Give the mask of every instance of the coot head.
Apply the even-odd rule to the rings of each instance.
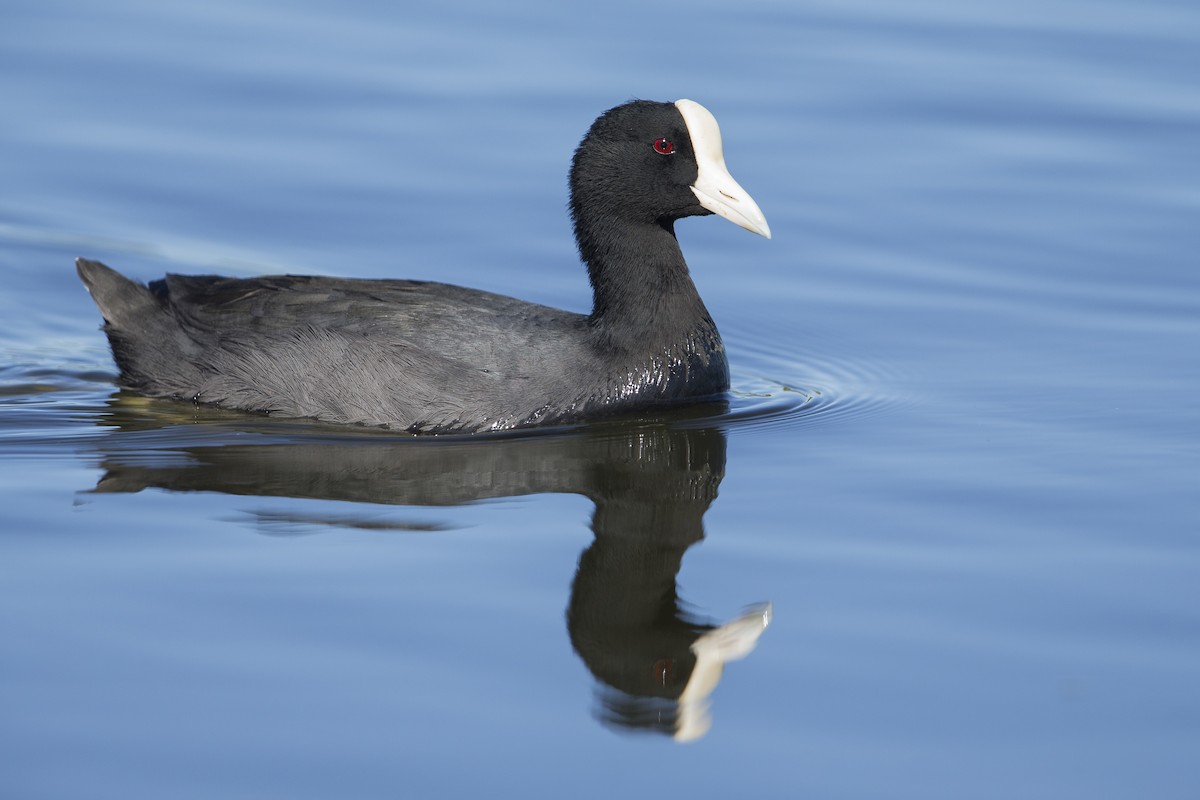
[[[661,226],[671,231],[674,221],[686,216],[718,214],[753,232],[770,238],[769,225],[755,202],[729,174],[724,161],[720,131],[714,116],[698,103],[685,99],[672,103],[635,100],[605,112],[593,124],[574,155],[570,176],[571,210],[585,260],[589,261],[586,240],[594,223]]]

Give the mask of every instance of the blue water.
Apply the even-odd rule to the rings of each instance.
[[[49,0],[0,11],[0,593],[0,796],[7,798],[263,798],[659,795],[854,798],[1195,798],[1200,781],[1200,6],[1170,0],[966,2],[547,3],[211,2],[192,8],[133,0]],[[725,410],[484,441],[414,442],[379,433],[249,417],[118,394],[97,312],[73,273],[74,256],[95,257],[145,281],[167,272],[433,278],[583,311],[591,299],[565,216],[565,172],[574,146],[598,112],[632,97],[697,99],[718,116],[732,173],[763,207],[775,236],[769,243],[711,216],[679,224],[684,254],[728,345],[735,389]],[[682,738],[678,694],[698,634],[769,601],[774,615],[752,651],[730,662]]]

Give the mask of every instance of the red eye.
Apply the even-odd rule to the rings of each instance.
[[[656,152],[662,155],[668,155],[674,152],[675,147],[674,143],[664,138],[658,138],[653,145]]]

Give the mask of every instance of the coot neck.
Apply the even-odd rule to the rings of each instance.
[[[648,223],[619,220],[594,221],[577,219],[576,231],[581,255],[587,266],[593,292],[593,311],[589,319],[592,329],[605,340],[606,346],[627,351],[719,347],[719,338],[715,326],[694,284],[674,233],[672,221]]]

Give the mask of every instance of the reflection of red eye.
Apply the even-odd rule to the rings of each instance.
[[[663,155],[668,155],[674,152],[675,147],[674,143],[664,138],[658,138],[653,145],[656,152]]]

